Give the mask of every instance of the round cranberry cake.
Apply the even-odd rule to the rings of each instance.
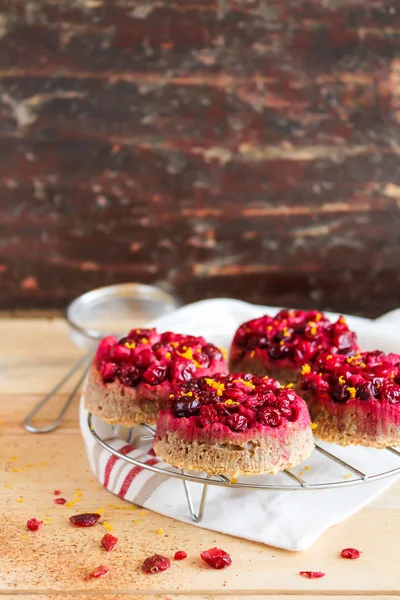
[[[233,340],[230,353],[230,372],[237,372],[246,371],[259,375],[268,375],[278,380],[283,384],[292,382],[296,383],[300,378],[302,364],[312,364],[316,357],[323,351],[328,351],[333,354],[337,353],[346,356],[351,356],[358,351],[356,336],[348,327],[344,318],[340,317],[335,323],[331,323],[323,313],[317,311],[289,310],[282,310],[274,317],[266,316],[244,323],[238,329]]]
[[[282,388],[279,382],[266,377],[262,378],[248,374],[231,374],[197,378],[178,386],[170,398],[168,407],[160,411],[154,443],[155,453],[172,465],[194,471],[202,471],[212,474],[227,474],[233,476],[269,473],[274,473],[297,464],[309,455],[314,446],[309,413],[304,402],[290,387]]]
[[[343,445],[360,445],[381,448],[400,444],[400,355],[386,354],[378,351],[357,354],[351,357],[328,354],[320,355],[313,368],[304,364],[302,379],[300,385],[301,393],[308,406],[312,421],[316,424],[315,435],[323,440]]]
[[[128,335],[119,341],[112,336],[103,339],[99,345],[94,361],[85,394],[85,408],[108,423],[130,426],[143,422],[155,423],[160,408],[166,405],[173,388],[176,384],[185,382],[196,376],[207,375],[227,371],[227,366],[221,350],[203,338],[166,332],[161,334],[154,329],[134,329]]]

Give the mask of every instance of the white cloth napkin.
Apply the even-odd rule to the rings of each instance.
[[[329,527],[342,521],[368,503],[395,481],[396,476],[359,485],[311,491],[260,491],[209,486],[206,508],[202,522],[198,526],[293,551],[305,550]],[[82,397],[80,412],[80,423],[91,468],[100,483],[112,492],[129,501],[159,513],[192,524],[182,481],[133,466],[112,455],[95,441],[89,430]],[[278,308],[252,305],[231,299],[217,299],[202,301],[182,308],[151,323],[160,330],[169,330],[203,336],[220,346],[228,348],[234,332],[240,323],[266,313],[274,314]],[[374,321],[355,317],[347,317],[349,326],[358,332],[362,349],[381,349],[385,351],[400,351],[400,345],[395,336],[396,325],[400,323],[400,311],[394,311]],[[319,444],[368,475],[400,467],[400,458],[388,451],[357,447],[344,448],[319,442]],[[336,464],[314,451],[310,457],[291,471],[309,482],[328,481],[345,482],[353,477],[347,469]],[[153,463],[156,459],[147,453],[150,447],[138,444],[140,432],[138,427],[130,445],[120,437],[115,437],[115,430],[94,417],[95,430],[114,447],[133,457]],[[284,474],[246,478],[242,480],[286,485],[292,482]],[[194,502],[198,506],[202,489],[201,484],[189,483]]]

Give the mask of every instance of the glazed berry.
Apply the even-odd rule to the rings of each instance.
[[[133,387],[140,381],[141,377],[140,371],[133,365],[128,365],[120,368],[118,378],[120,382],[124,385],[128,387]]]
[[[215,346],[212,344],[206,344],[203,349],[203,351],[210,359],[218,361],[221,361],[223,358],[222,352]]]
[[[190,396],[182,396],[177,398],[174,406],[176,417],[188,417],[196,415],[200,413],[201,404],[199,400]]]
[[[152,360],[153,356],[152,352],[150,348],[144,348],[140,353],[136,355],[135,362],[135,366],[139,369],[143,369],[147,368],[150,364]]]
[[[229,428],[233,431],[242,431],[246,430],[248,426],[248,422],[245,416],[236,413],[236,414],[229,415],[226,420],[226,423]]]
[[[278,427],[281,423],[281,418],[279,410],[268,406],[259,409],[257,416],[259,421],[263,424],[272,427]]]
[[[159,554],[155,554],[144,561],[142,565],[142,571],[147,574],[153,574],[167,570],[170,566],[170,559]]]
[[[116,364],[107,362],[108,363],[103,363],[103,364],[100,369],[100,373],[102,378],[105,383],[111,382],[115,380],[117,372],[117,368]]]
[[[131,353],[131,349],[122,344],[123,345],[118,345],[112,350],[111,355],[112,360],[117,363],[125,363],[129,361],[131,357],[132,351]]]
[[[162,383],[165,379],[167,374],[167,366],[159,364],[158,365],[154,364],[147,368],[143,375],[143,379],[148,383],[152,385],[158,385]]]
[[[200,415],[199,419],[200,423],[204,426],[209,425],[218,421],[218,415],[214,407],[212,406],[206,405],[200,407]]]
[[[232,560],[229,554],[223,550],[215,547],[208,550],[201,552],[200,556],[204,562],[205,562],[210,566],[215,569],[224,569],[228,567],[232,564]]]
[[[337,402],[345,402],[349,399],[350,395],[345,384],[341,383],[335,383],[332,387],[332,395],[333,399]]]

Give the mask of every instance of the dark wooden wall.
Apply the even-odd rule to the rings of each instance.
[[[45,308],[63,307],[70,298],[92,287],[122,281],[162,282],[174,285],[185,302],[211,296],[232,296],[259,302],[329,308],[375,316],[400,304],[400,0],[169,0],[0,0],[0,307]]]

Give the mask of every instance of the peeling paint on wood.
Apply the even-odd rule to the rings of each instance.
[[[195,1],[136,0],[33,0],[26,2],[0,0],[0,308],[54,308],[64,306],[72,297],[92,287],[130,280],[161,283],[176,288],[184,301],[213,296],[235,296],[252,301],[283,305],[315,306],[375,316],[398,305],[400,300],[400,59],[400,8],[396,0],[286,0]]]

